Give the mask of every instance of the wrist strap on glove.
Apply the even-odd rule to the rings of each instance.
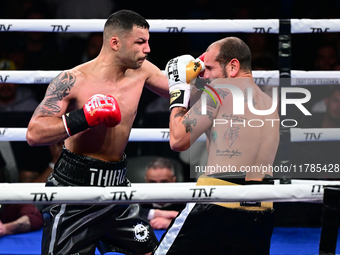
[[[63,122],[68,135],[71,136],[76,134],[85,130],[90,127],[89,126],[88,123],[85,117],[84,111],[81,107],[81,109],[75,110],[70,112],[63,115],[62,116]]]
[[[189,84],[184,84],[184,83],[175,86],[171,88],[170,95],[170,110],[174,107],[183,107],[187,109],[188,109],[189,105],[190,95],[190,90],[191,88]]]

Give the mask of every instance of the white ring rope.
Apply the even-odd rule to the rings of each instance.
[[[233,20],[223,19],[208,19],[202,20],[194,19],[172,20],[160,19],[148,19],[150,26],[150,32],[206,32],[231,32],[254,33],[279,33],[279,19],[265,19],[261,20],[237,19]],[[102,19],[42,19],[38,20],[32,19],[0,19],[0,31],[16,31],[27,32],[31,31],[48,32],[102,32],[106,20]],[[340,19],[291,19],[291,33],[309,33],[340,32]]]
[[[291,70],[291,85],[294,86],[319,85],[340,85],[340,71],[303,71]],[[2,70],[0,73],[0,83],[36,84],[47,84],[51,82],[61,71],[20,71]],[[279,86],[279,71],[276,70],[272,71],[252,71],[255,83],[259,85],[266,85]]]
[[[291,142],[307,142],[330,141],[340,141],[340,128],[290,128]],[[169,128],[132,128],[129,139],[130,142],[169,142]],[[26,141],[26,136],[27,128],[0,128],[0,141]],[[204,133],[197,141],[206,141],[206,136]]]
[[[340,141],[340,128],[291,128],[290,131],[291,138],[291,142],[305,142],[324,141]]]
[[[103,203],[107,204],[112,203],[116,204],[162,202],[174,202],[178,203],[191,202],[236,202],[257,201],[290,202],[300,201],[309,202],[323,202],[324,184],[313,183],[315,184],[297,184],[275,185],[217,186],[195,186],[191,183],[185,186],[178,186],[174,188],[170,185],[165,185],[141,184],[130,187],[45,187],[43,186],[2,184],[0,187],[0,204],[9,203],[66,203],[70,204],[79,203],[87,203],[96,204]],[[334,185],[332,181],[327,183]]]
[[[275,179],[274,182],[275,185],[320,185],[324,186],[329,185],[339,185],[340,187],[340,181],[324,180],[319,180],[297,179],[290,179],[291,184],[282,184],[280,183],[280,179]],[[143,187],[146,185],[151,185],[154,187],[165,187],[169,188],[186,187],[191,187],[196,185],[196,182],[177,182],[173,183],[147,183],[149,184],[143,183],[131,183],[131,187],[135,188],[136,187]],[[18,187],[45,187],[45,183],[2,183],[1,182],[0,187],[9,187],[13,188]],[[141,171],[143,170],[142,168]]]
[[[178,33],[185,32],[225,32],[272,33],[279,33],[279,19],[252,20],[248,19],[238,20],[218,19],[194,20],[182,19],[184,20],[171,20],[163,19],[159,20],[155,19],[147,19],[150,25],[150,32]],[[0,19],[0,31],[4,31],[11,32],[16,31],[27,32],[31,31],[48,32],[102,32],[106,20],[102,19],[25,19]]]

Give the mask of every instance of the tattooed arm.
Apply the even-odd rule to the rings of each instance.
[[[171,112],[170,119],[170,145],[173,151],[183,151],[188,149],[192,143],[193,143],[205,132],[213,125],[213,122],[217,115],[219,108],[220,104],[215,102],[208,94],[207,98],[206,109],[206,113],[202,115],[202,97],[195,103],[189,111],[185,108],[181,107],[174,107]]]
[[[31,146],[44,145],[50,145],[62,141],[68,137],[61,116],[65,113],[70,101],[68,96],[76,80],[75,75],[68,71],[64,71],[55,78],[53,80],[48,87],[44,98],[35,111],[28,126],[26,137],[27,141]]]

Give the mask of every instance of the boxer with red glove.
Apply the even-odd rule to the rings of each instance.
[[[200,59],[195,59],[189,55],[184,55],[171,59],[167,64],[165,70],[166,75],[168,79],[169,84],[170,102],[170,109],[177,106],[188,108],[191,87],[190,84],[194,84],[198,74],[204,70],[204,62]]]
[[[102,125],[106,127],[114,127],[120,123],[121,119],[121,114],[119,106],[116,100],[113,96],[109,95],[96,94],[89,99],[81,109],[75,110],[65,114],[62,117],[64,125],[68,135],[71,136],[92,127]]]

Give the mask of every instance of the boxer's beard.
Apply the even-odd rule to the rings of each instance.
[[[225,69],[223,69],[223,77],[221,78],[228,78],[228,75]]]

